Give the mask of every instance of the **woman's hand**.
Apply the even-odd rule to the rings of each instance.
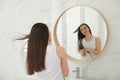
[[[85,57],[85,55],[86,49],[84,48],[81,50],[80,51],[82,56]]]
[[[94,49],[85,47],[84,50],[84,52],[90,52],[97,55],[101,52],[101,42],[99,38],[97,36],[96,38],[96,48]]]
[[[91,48],[85,48],[85,52],[88,52],[86,51],[90,52]]]

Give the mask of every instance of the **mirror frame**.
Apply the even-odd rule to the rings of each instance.
[[[105,23],[107,32],[107,35],[105,44],[99,55],[98,55],[94,58],[89,60],[84,60],[76,59],[72,57],[68,54],[67,55],[68,59],[76,62],[86,62],[95,60],[98,56],[100,56],[100,55],[104,50],[108,41],[108,39],[109,33],[108,35],[109,32],[107,23],[105,19],[101,13],[97,10],[89,6],[81,5],[76,5],[78,6],[73,6],[67,9],[61,13],[59,17],[58,16],[56,23],[55,21],[54,31],[53,29],[54,42],[56,46],[61,46],[58,41],[57,34],[57,29],[60,18],[64,15],[65,11],[66,12],[72,8],[79,6],[88,7],[94,10],[101,16]],[[66,53],[67,53],[67,52],[66,51]]]

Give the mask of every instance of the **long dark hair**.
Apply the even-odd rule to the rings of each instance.
[[[84,25],[88,27],[90,34],[92,35],[91,29],[90,28],[86,23],[82,23],[74,32],[74,33],[78,32],[78,40],[80,40],[84,38],[86,36],[82,34],[80,30],[80,27]]]
[[[85,34],[84,36],[80,30],[80,27],[84,25],[88,27],[90,34],[92,35],[91,29],[90,28],[86,23],[82,23],[74,32],[74,33],[78,32],[78,36],[77,34],[78,38],[78,49],[80,50],[84,48],[83,43],[82,45],[82,40],[85,36]]]
[[[27,51],[28,49],[27,56],[27,61],[26,59],[27,67],[27,73],[30,75],[34,74],[35,72],[39,72],[45,69],[45,62],[46,50],[48,43],[49,31],[47,25],[43,23],[38,23],[34,24],[31,30],[30,34],[18,40],[27,39],[28,37],[28,46]]]

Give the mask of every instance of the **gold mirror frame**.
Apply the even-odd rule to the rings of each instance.
[[[72,8],[76,7],[78,6],[72,6],[74,7],[71,7],[62,12],[58,18],[55,24],[53,33],[54,37],[54,41],[56,46],[60,46],[59,41],[58,43],[57,33],[57,29],[58,23],[60,19],[63,15],[63,14]],[[106,41],[104,46],[100,54],[101,54],[106,46],[106,45],[108,41],[108,35],[109,37],[108,33],[109,31],[108,30],[108,26],[106,21],[102,15],[101,16],[100,12],[93,8],[88,6],[84,6],[87,7],[88,7],[96,11],[103,19],[106,25],[107,33]],[[67,54],[68,59],[76,62],[86,62],[95,60],[98,56],[90,60],[84,60],[76,59]],[[81,5],[77,5],[79,6]],[[82,4],[82,6],[83,6],[83,5]],[[66,51],[66,53],[67,53],[67,52]]]

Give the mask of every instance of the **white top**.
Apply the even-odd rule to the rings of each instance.
[[[83,46],[87,48],[95,49],[96,47],[96,41],[94,36],[92,39],[93,40],[87,41],[84,39],[82,41]],[[89,52],[85,52],[85,57],[82,58],[87,59],[95,58],[96,56],[96,55],[90,52],[88,53]]]
[[[57,55],[56,51],[56,47],[52,45],[48,45],[46,53],[46,59],[45,63],[46,69],[38,73],[37,79],[35,80],[64,80],[61,67],[61,61]]]

